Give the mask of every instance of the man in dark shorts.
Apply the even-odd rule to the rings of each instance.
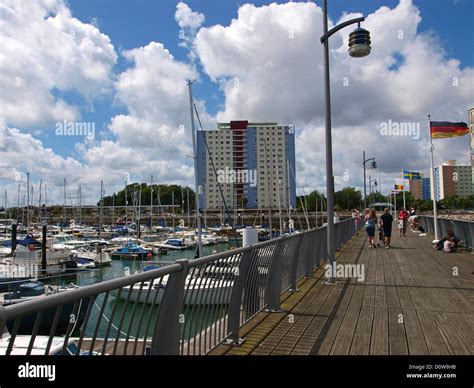
[[[384,212],[380,218],[382,222],[383,233],[385,237],[385,248],[388,249],[390,248],[391,236],[393,220],[393,216],[389,213],[389,209],[385,207]]]

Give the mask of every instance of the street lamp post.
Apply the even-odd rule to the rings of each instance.
[[[364,209],[368,208],[367,207],[367,202],[366,183],[366,163],[372,160],[371,167],[373,169],[377,168],[375,158],[370,158],[366,159],[366,155],[364,150],[363,153],[363,162],[364,182]]]
[[[377,187],[377,180],[375,179],[371,179],[371,177],[369,174],[369,196],[371,199],[372,202],[372,183],[374,183],[374,187]]]
[[[319,39],[323,45],[324,73],[325,101],[325,131],[326,153],[326,181],[327,203],[327,263],[334,269],[335,247],[334,208],[334,184],[332,154],[331,113],[330,90],[329,55],[329,39],[333,34],[346,26],[364,21],[364,17],[355,18],[344,22],[328,30],[328,19],[327,0],[323,0],[323,36]],[[349,45],[349,55],[353,57],[364,57],[370,53],[370,36],[369,32],[359,27],[350,34]],[[327,283],[335,283],[334,271],[330,271],[331,275],[328,276]]]

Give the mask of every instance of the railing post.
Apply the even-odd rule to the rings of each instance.
[[[301,249],[301,245],[303,241],[304,237],[304,235],[300,235],[293,238],[296,240],[292,242],[294,243],[292,244],[296,244],[295,251],[293,255],[291,263],[290,284],[290,292],[297,292],[299,291],[297,287],[297,273],[299,260]]]
[[[273,253],[269,269],[265,293],[267,304],[267,309],[270,311],[276,311],[280,310],[281,294],[282,272],[282,255],[287,242],[286,239],[281,239],[278,243]]]
[[[176,263],[182,265],[182,270],[178,272],[173,273],[169,276],[160,306],[158,315],[152,339],[151,350],[151,355],[179,355],[180,351],[181,325],[179,321],[179,317],[182,311],[184,302],[185,282],[187,276],[189,264],[189,260],[177,260]]]
[[[310,278],[313,276],[314,270],[314,253],[318,254],[317,253],[317,248],[316,250],[312,250],[311,243],[311,238],[312,236],[317,234],[317,230],[312,230],[305,235],[306,240],[307,241],[303,240],[305,242],[304,257],[304,269],[305,277]]]
[[[235,345],[240,345],[243,341],[243,339],[239,337],[240,317],[242,297],[252,257],[252,254],[257,250],[249,250],[244,252],[241,258],[238,269],[238,273],[235,277],[231,294],[228,315],[228,327],[227,331],[228,337],[227,343]]]
[[[321,264],[321,261],[326,260],[327,260],[327,227],[325,226],[320,229],[322,231],[320,232],[322,235],[322,242],[320,245],[321,249],[320,250],[320,254],[318,264],[318,268]]]
[[[7,312],[5,308],[6,307],[0,306],[0,338],[3,336],[5,329],[7,321]]]

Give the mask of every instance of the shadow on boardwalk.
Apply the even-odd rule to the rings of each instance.
[[[282,311],[271,313],[262,312],[242,328],[240,334],[247,339],[241,346],[220,345],[209,354],[250,355],[306,355],[311,354],[334,355],[474,355],[474,254],[465,251],[452,254],[432,250],[429,238],[408,233],[407,237],[394,236],[391,249],[369,249],[365,241],[365,235],[362,230],[338,255],[337,263],[355,263],[364,265],[365,281],[343,278],[334,285],[324,284],[324,269],[317,269],[313,278],[300,280],[299,292],[282,294]]]

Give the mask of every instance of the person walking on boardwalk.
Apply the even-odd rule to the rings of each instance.
[[[374,241],[375,231],[377,223],[377,218],[375,210],[371,210],[365,222],[364,227],[368,237],[368,240],[369,248],[376,248],[376,245]]]
[[[390,213],[388,208],[384,208],[384,212],[380,218],[382,222],[383,233],[385,237],[385,249],[390,249],[391,237],[392,228],[393,222],[393,217]]]
[[[402,221],[403,233],[404,238],[406,236],[407,226],[409,214],[404,208],[401,208],[398,215],[398,219]]]

